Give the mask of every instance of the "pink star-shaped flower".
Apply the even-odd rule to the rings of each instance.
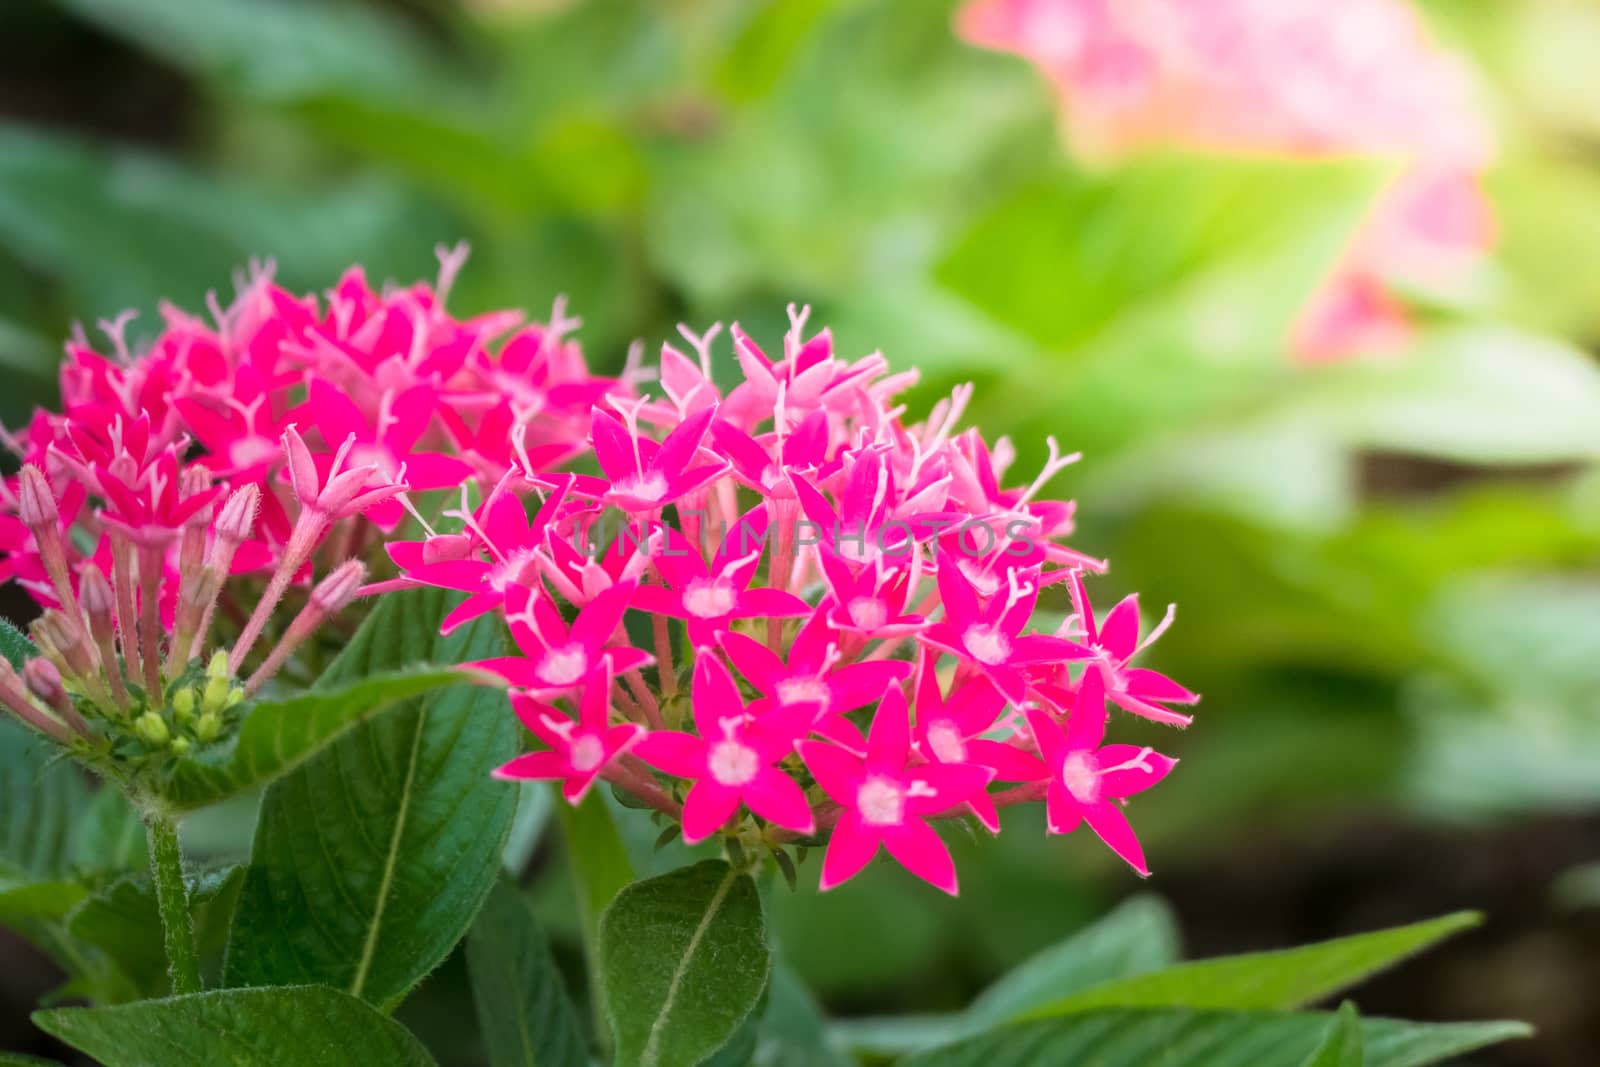
[[[744,704],[731,674],[710,649],[702,649],[695,666],[691,696],[697,735],[674,731],[655,731],[640,742],[637,751],[640,758],[671,775],[696,782],[685,796],[682,823],[684,840],[691,845],[715,833],[728,822],[742,804],[766,821],[804,835],[814,831],[813,813],[802,789],[777,764],[792,752],[796,739],[808,729],[806,719],[773,715],[754,718]]]
[[[480,660],[470,665],[502,676],[511,684],[544,696],[564,693],[589,684],[609,671],[614,674],[624,674],[653,662],[650,654],[626,644],[611,645],[637,586],[630,584],[613,586],[583,608],[569,629],[557,608],[541,588],[518,583],[507,587],[505,608],[512,636],[523,655]]]
[[[1130,660],[1158,638],[1171,622],[1171,612],[1141,643],[1138,594],[1127,596],[1109,612],[1103,622],[1098,624],[1080,573],[1073,575],[1070,587],[1078,624],[1090,653],[1104,680],[1110,700],[1123,709],[1151,720],[1186,727],[1194,717],[1169,709],[1165,703],[1195,704],[1200,696],[1160,672],[1128,666]]]
[[[948,848],[926,820],[968,800],[987,785],[993,772],[973,765],[914,763],[910,742],[908,709],[904,693],[897,684],[886,689],[871,726],[864,757],[835,745],[817,741],[801,741],[796,747],[821,788],[845,810],[833,829],[824,860],[819,888],[829,890],[859,873],[874,857],[880,845],[912,873],[952,896],[958,892],[956,869]]]
[[[561,780],[563,797],[572,804],[579,803],[612,760],[636,745],[645,732],[641,726],[632,723],[610,724],[610,675],[602,671],[582,691],[580,716],[576,721],[560,710],[523,692],[510,693],[511,706],[523,724],[546,744],[549,749],[520,755],[492,772],[496,778],[514,780]]]
[[[1031,778],[1048,783],[1045,792],[1049,833],[1066,834],[1085,821],[1109,848],[1144,877],[1150,874],[1140,845],[1118,801],[1147,789],[1164,779],[1177,761],[1148,748],[1124,744],[1102,745],[1107,720],[1106,691],[1100,672],[1088,669],[1084,675],[1066,724],[1043,708],[1029,708],[1027,721],[1044,761]]]

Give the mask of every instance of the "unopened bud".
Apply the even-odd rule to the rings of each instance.
[[[339,566],[320,582],[311,593],[310,602],[326,616],[339,612],[355,597],[365,579],[367,571],[366,567],[360,560],[350,560]]]
[[[26,464],[21,468],[18,498],[18,514],[23,523],[32,529],[42,525],[54,525],[58,520],[59,515],[54,495],[42,470],[34,464]]]
[[[175,754],[181,756],[186,755],[191,749],[191,743],[187,737],[178,736],[173,738],[170,743],[170,750]]]
[[[91,620],[91,626],[97,617],[103,616],[109,619],[114,609],[114,595],[111,585],[101,569],[96,564],[86,563],[80,572],[79,595],[80,605]]]
[[[218,540],[229,542],[236,546],[249,538],[253,529],[260,500],[260,490],[258,485],[250,483],[233,492],[225,502],[216,520],[214,528]]]
[[[230,675],[227,653],[221,650],[214,652],[207,664],[205,673],[208,680],[221,679],[226,680]]]
[[[208,743],[214,740],[220,733],[222,722],[220,714],[216,712],[209,712],[200,716],[195,727],[195,735],[201,743]]]
[[[135,728],[138,736],[149,744],[157,747],[166,745],[170,737],[170,732],[164,719],[157,713],[153,711],[147,711],[138,717],[135,724]]]
[[[193,688],[185,686],[177,690],[173,695],[171,703],[175,718],[180,722],[186,722],[194,717],[196,705],[196,695]]]
[[[205,684],[201,699],[201,707],[202,713],[219,711],[226,707],[229,693],[231,686],[227,677],[221,678],[210,678]]]
[[[63,701],[68,699],[60,671],[52,661],[40,656],[27,661],[21,674],[30,691],[41,700],[53,706],[58,706]]]

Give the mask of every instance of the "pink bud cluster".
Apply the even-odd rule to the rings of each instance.
[[[726,391],[712,378],[714,330],[662,350],[658,395],[606,394],[588,421],[598,471],[502,479],[477,504],[451,512],[452,529],[388,545],[402,583],[434,585],[466,594],[444,629],[494,611],[507,622],[517,652],[471,665],[511,686],[511,706],[540,744],[497,771],[502,778],[555,780],[576,804],[599,780],[675,822],[689,844],[718,835],[775,852],[827,842],[820,883],[827,889],[856,875],[882,847],[916,875],[954,894],[955,864],[931,821],[969,816],[998,833],[1002,806],[1043,801],[1052,833],[1085,824],[1142,875],[1147,863],[1122,810],[1126,799],[1164,779],[1174,762],[1146,747],[1102,743],[1113,710],[1180,726],[1197,694],[1131,661],[1170,623],[1170,614],[1143,638],[1136,596],[1097,617],[1083,579],[1105,565],[1061,543],[1073,530],[1074,505],[1042,495],[1048,483],[1074,458],[1057,452],[1029,485],[1005,485],[1013,450],[958,427],[971,388],[962,387],[921,423],[908,424],[894,398],[916,375],[893,372],[879,353],[851,363],[837,356],[829,330],[806,336],[806,313],[790,308],[791,326],[775,359],[735,325],[732,333],[740,380]],[[1048,624],[1035,611],[1042,593],[1058,598],[1065,620]]]
[[[1407,0],[1270,0],[975,0],[960,13],[958,31],[975,44],[1019,54],[1035,63],[1061,96],[1066,131],[1077,153],[1091,159],[1116,158],[1151,146],[1172,145],[1213,152],[1321,157],[1359,155],[1403,161],[1405,170],[1381,195],[1365,226],[1298,319],[1292,342],[1301,356],[1317,360],[1398,347],[1409,337],[1409,317],[1394,291],[1398,284],[1443,287],[1460,283],[1493,240],[1494,221],[1479,178],[1492,152],[1492,136],[1471,100],[1469,76],[1457,58],[1437,48]]]
[[[25,429],[0,434],[18,461],[19,474],[0,480],[0,581],[15,579],[45,609],[32,634],[43,657],[19,675],[0,665],[0,703],[60,739],[98,736],[76,706],[81,699],[108,724],[135,722],[149,710],[169,717],[167,728],[145,720],[151,745],[215,738],[183,735],[172,718],[177,687],[194,684],[203,661],[218,712],[259,690],[323,623],[356,597],[386,534],[406,520],[407,494],[536,476],[587,449],[590,407],[602,395],[627,395],[624,382],[590,375],[559,308],[550,324],[526,324],[516,311],[457,320],[443,306],[465,249],[442,251],[439,282],[375,290],[355,268],[321,298],[295,295],[274,283],[269,270],[253,269],[230,306],[211,301],[210,322],[165,305],[159,334],[138,353],[126,341],[127,316],[102,325],[110,351],[98,351],[81,333],[65,347],[59,412],[38,411]],[[301,604],[283,625],[274,617],[290,599]]]

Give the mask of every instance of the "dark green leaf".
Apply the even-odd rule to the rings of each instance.
[[[490,771],[518,752],[518,729],[500,690],[460,686],[424,695],[356,728],[270,787],[263,799],[249,873],[241,894],[227,955],[225,977],[228,985],[290,984],[316,981],[345,989],[378,1004],[391,1004],[440,963],[466,931],[499,873],[501,853],[516,810],[517,789],[491,778]],[[503,623],[488,616],[440,638],[437,627],[455,598],[444,591],[426,589],[388,595],[320,682],[319,689],[338,689],[354,680],[419,662],[450,663],[495,656],[504,648]]]
[[[503,880],[492,891],[467,936],[466,956],[480,1028],[492,1067],[559,1067],[584,1062],[587,1055],[578,1023],[544,933],[527,900],[513,884]]]
[[[133,990],[146,997],[165,996],[171,992],[155,890],[147,874],[127,876],[95,892],[72,913],[66,930],[71,937],[96,949],[119,968]],[[244,877],[244,869],[237,867],[192,876],[187,879],[197,948],[203,959],[219,955],[225,944],[229,924]]]
[[[8,620],[0,618],[0,652],[13,667],[20,670],[27,659],[32,658],[35,654],[34,645]]]
[[[911,1056],[900,1067],[1034,1067],[1042,1064],[1104,1067],[1294,1067],[1316,1048],[1334,1016],[1324,1013],[1191,1011],[1184,1009],[1110,1009],[1005,1026],[959,1043]],[[1531,1033],[1526,1025],[1509,1022],[1426,1024],[1376,1019],[1360,1022],[1367,1067],[1419,1067]]]
[[[207,806],[285,775],[369,720],[418,697],[449,686],[467,684],[469,680],[457,670],[440,667],[397,670],[361,678],[339,688],[323,687],[281,700],[259,702],[249,709],[234,743],[209,756],[184,760],[161,788],[162,797],[173,809],[181,811]]]
[[[93,796],[73,832],[70,844],[69,864],[80,874],[112,874],[142,869],[147,865],[147,837],[144,822],[127,798],[117,788],[102,786]]]
[[[1103,983],[1038,1007],[1029,1016],[1047,1016],[1109,1008],[1162,1007],[1233,1010],[1295,1008],[1326,997],[1416,953],[1446,937],[1479,924],[1481,917],[1475,913],[1463,912],[1420,923],[1291,949],[1184,963],[1154,973]]]
[[[71,835],[90,803],[90,791],[82,775],[41,737],[7,717],[0,720],[0,881],[25,881],[34,878],[47,879],[70,873]]]
[[[774,962],[761,1024],[757,1061],[765,1067],[850,1067],[852,1060],[831,1044],[826,1023],[820,1009],[798,975],[780,959]]]
[[[1353,1003],[1346,1000],[1329,1023],[1321,1043],[1301,1065],[1301,1067],[1364,1067],[1363,1042],[1359,1015]]]
[[[770,958],[760,900],[753,879],[720,860],[709,860],[630,886],[617,896],[602,918],[599,932],[602,975],[619,1062],[649,1067],[694,1067],[729,1041],[759,1001],[767,981]]]
[[[373,1067],[433,1067],[435,1061],[410,1033],[357,998],[324,986],[299,986],[216,991],[114,1007],[64,1009],[34,1013],[35,1024],[109,1067],[318,1067],[346,1067],[354,1061]]]

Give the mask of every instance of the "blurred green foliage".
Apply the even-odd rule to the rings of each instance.
[[[291,288],[324,288],[352,261],[380,278],[430,275],[434,244],[468,239],[474,255],[454,297],[464,311],[514,304],[537,313],[568,293],[595,363],[618,366],[631,339],[660,343],[676,323],[739,319],[758,336],[780,328],[785,302],[809,302],[849,355],[881,347],[895,366],[922,369],[915,407],[965,379],[980,385],[970,418],[1015,440],[1026,472],[1052,434],[1087,458],[1058,486],[1083,500],[1081,547],[1114,560],[1110,586],[1182,607],[1158,663],[1208,696],[1189,734],[1150,734],[1185,762],[1169,788],[1134,813],[1156,864],[1186,847],[1328,806],[1375,805],[1456,818],[1591,806],[1600,801],[1595,553],[1600,544],[1600,372],[1583,346],[1600,339],[1600,199],[1594,73],[1600,18],[1582,3],[1429,3],[1438,32],[1480,63],[1504,148],[1490,182],[1500,214],[1499,252],[1486,285],[1458,306],[1428,308],[1413,352],[1326,368],[1295,365],[1285,348],[1287,325],[1351,235],[1390,169],[1382,165],[1159,156],[1106,172],[1081,169],[1061,147],[1047,87],[1022,63],[956,41],[948,1],[794,0],[389,5],[341,0],[63,0],[32,19],[87,25],[183,76],[190,96],[176,133],[139,146],[42,125],[0,124],[0,418],[13,424],[50,395],[52,358],[68,326],[136,307],[149,324],[161,299],[195,308],[251,257],[271,258]],[[774,893],[775,920],[790,963],[833,1000],[944,1007],[963,1003],[973,974],[989,974],[1082,925],[1108,865],[1086,842],[1041,847],[1024,832],[966,848],[961,901],[934,899],[885,864],[839,898]],[[573,931],[570,901],[545,916],[559,939]]]

